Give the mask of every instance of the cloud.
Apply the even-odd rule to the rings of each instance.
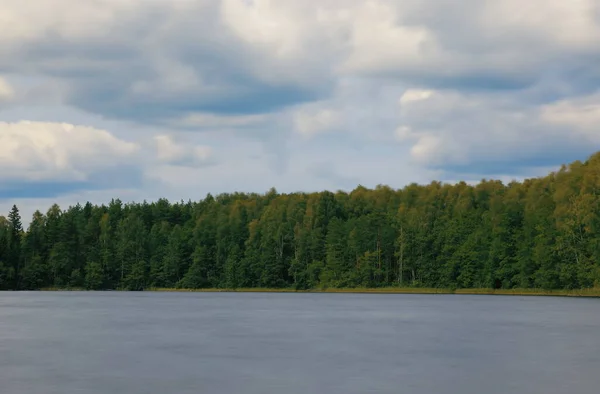
[[[242,115],[233,115],[229,116],[210,113],[200,113],[191,113],[185,116],[181,119],[172,123],[173,125],[183,127],[198,129],[225,129],[249,127],[263,124],[269,119],[265,114]]]
[[[0,122],[0,175],[2,194],[12,194],[27,193],[21,189],[31,189],[40,186],[26,186],[36,184],[59,190],[68,189],[68,184],[74,188],[85,187],[94,187],[110,179],[116,180],[110,176],[117,167],[124,174],[123,167],[131,164],[139,148],[137,144],[119,139],[104,130],[64,123],[55,123],[22,121],[15,123]]]
[[[429,98],[434,93],[430,90],[410,89],[404,92],[399,101],[400,105],[407,104],[411,102],[425,100]]]
[[[319,161],[311,164],[308,168],[308,172],[315,177],[322,179],[328,184],[332,185],[334,189],[351,190],[358,185],[361,181],[358,177],[350,175],[346,175],[337,170],[335,163],[328,161]]]
[[[398,97],[405,91],[405,87],[393,81],[388,81],[384,84],[361,78],[343,78],[338,81],[338,85],[330,98],[296,106],[286,113],[291,120],[291,126],[302,140],[314,140],[316,144],[329,143],[335,146],[353,149],[364,145],[365,141],[376,140],[390,142],[389,131],[394,129],[398,121],[398,109],[397,105]]]
[[[595,116],[594,105],[576,107],[574,103],[560,103],[540,108],[536,106],[523,107],[512,101],[510,96],[499,94],[468,94],[436,91],[428,93],[424,99],[421,94],[419,100],[404,100],[400,110],[401,123],[394,133],[398,141],[410,144],[410,153],[414,162],[427,167],[444,169],[448,171],[508,175],[525,171],[529,168],[546,167],[587,156],[591,148],[600,142],[599,134],[589,132]],[[587,117],[577,117],[585,113]]]
[[[419,1],[349,0],[308,1],[226,0],[154,1],[150,3],[139,0],[101,0],[93,4],[75,4],[69,0],[53,0],[42,3],[32,0],[8,0],[0,6],[5,34],[0,39],[0,69],[30,75],[43,75],[59,80],[64,87],[66,103],[105,116],[154,124],[183,119],[194,113],[210,113],[217,116],[245,116],[275,112],[287,107],[329,98],[343,77],[392,78],[407,85],[431,89],[452,88],[477,90],[498,89],[521,89],[535,85],[545,78],[559,78],[567,74],[579,74],[578,89],[585,89],[591,79],[599,78],[590,60],[600,55],[597,4],[594,0],[579,0],[571,2],[533,0],[526,7],[516,0],[498,1],[467,0],[460,12],[450,0],[439,1],[434,5]],[[36,7],[35,16],[28,11]]]
[[[182,143],[178,143],[174,141],[172,136],[168,135],[160,135],[154,137],[156,145],[158,161],[163,164],[185,166],[200,166],[207,165],[212,163],[213,155],[212,149],[208,146],[202,145],[189,145]]]
[[[515,38],[516,33],[520,33],[529,41],[534,39],[538,42],[550,46],[559,46],[568,48],[572,51],[589,50],[597,46],[597,41],[600,36],[600,27],[597,16],[599,5],[595,0],[578,0],[568,3],[558,0],[536,0],[528,2],[526,8],[519,0],[506,0],[501,2],[489,1],[483,9],[481,23],[490,23],[490,31],[497,32],[501,29],[508,29],[511,34],[507,38]]]
[[[550,124],[568,126],[575,131],[573,133],[585,134],[591,143],[600,144],[600,92],[595,94],[587,96],[559,101],[543,106],[541,110],[541,119]]]
[[[422,61],[428,46],[435,45],[435,38],[425,25],[402,25],[399,17],[402,12],[401,7],[390,3],[375,1],[363,3],[348,12],[347,17],[350,37],[349,44],[351,49],[348,58],[340,65],[343,70],[349,72],[374,73],[397,69],[401,67],[410,68],[418,67]]]
[[[349,54],[341,64],[341,71],[346,74],[357,74],[401,79],[413,86],[436,88],[456,88],[474,90],[493,90],[520,89],[534,85],[543,75],[540,70],[553,68],[566,52],[581,66],[584,54],[598,51],[590,37],[599,37],[591,22],[586,24],[587,30],[569,40],[558,40],[553,37],[557,35],[556,25],[572,26],[589,19],[586,8],[582,6],[571,7],[569,14],[561,15],[561,3],[554,1],[524,7],[516,1],[502,2],[500,8],[495,1],[466,1],[459,10],[454,1],[442,0],[432,4],[416,1],[391,2],[377,1],[362,2],[346,17],[353,23],[349,33]],[[539,18],[538,9],[551,9],[543,20]],[[579,46],[573,45],[573,41],[578,39]],[[562,68],[571,66],[563,61]],[[582,31],[582,27],[577,25],[577,31]],[[593,0],[585,1],[591,5]]]
[[[0,76],[0,103],[9,101],[14,98],[15,93],[11,85],[4,79]]]
[[[139,166],[133,165],[123,165],[98,171],[90,172],[83,180],[31,180],[25,179],[17,180],[11,179],[4,181],[0,184],[0,200],[9,199],[44,198],[57,198],[79,192],[89,192],[96,191],[113,190],[121,188],[130,188],[139,190],[146,186],[144,183],[147,176]]]
[[[312,113],[305,111],[300,111],[295,115],[294,120],[295,130],[301,134],[308,137],[321,132],[329,131],[340,124],[338,114],[331,110],[327,109],[322,109]]]
[[[51,123],[22,121],[17,123],[0,122],[0,156],[1,178],[6,179],[54,180],[84,180],[90,171],[101,169],[119,164],[129,159],[140,148],[134,143],[121,140],[104,130],[64,123]]]
[[[66,103],[93,112],[112,117],[151,123],[166,119],[176,119],[191,112],[211,112],[236,115],[268,112],[287,105],[313,99],[328,84],[315,81],[309,76],[322,74],[309,73],[306,59],[300,67],[294,65],[299,56],[281,52],[279,56],[272,56],[271,50],[276,50],[268,41],[261,43],[245,35],[244,24],[238,20],[254,14],[259,23],[271,13],[292,20],[296,7],[273,7],[264,2],[249,5],[241,1],[191,1],[174,3],[160,0],[150,3],[139,1],[120,2],[103,0],[97,6],[81,5],[73,6],[71,1],[53,0],[50,7],[41,6],[32,22],[26,0],[22,3],[12,2],[3,5],[6,25],[13,26],[27,24],[28,28],[18,28],[10,35],[4,37],[4,60],[0,61],[0,69],[48,75],[61,80],[67,86]],[[278,35],[283,26],[273,32]],[[290,43],[279,40],[286,47]]]

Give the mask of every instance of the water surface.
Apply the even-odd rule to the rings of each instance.
[[[404,393],[427,394],[442,392],[447,394],[566,393],[598,393],[600,386],[600,299],[581,299],[550,297],[439,295],[200,293],[40,292],[6,293],[0,293],[0,385],[2,393],[11,394],[162,394],[166,393],[241,394],[291,394],[324,393],[329,394]]]

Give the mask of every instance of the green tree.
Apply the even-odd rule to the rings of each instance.
[[[20,289],[21,263],[22,258],[21,253],[21,243],[23,232],[21,217],[18,208],[14,204],[8,216],[8,237],[7,241],[8,251],[7,261],[12,282],[12,289]]]

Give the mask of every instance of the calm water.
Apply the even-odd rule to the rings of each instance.
[[[8,394],[92,394],[123,393],[289,394],[444,393],[456,394],[525,393],[598,393],[600,389],[600,299],[582,299],[447,295],[265,294],[184,293],[0,293],[0,392]]]

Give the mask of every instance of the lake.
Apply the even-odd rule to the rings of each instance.
[[[533,393],[597,393],[600,388],[600,299],[543,297],[449,295],[270,293],[5,292],[0,294],[0,392],[8,394],[155,394],[199,393],[208,394],[285,394],[448,393],[452,394]]]

